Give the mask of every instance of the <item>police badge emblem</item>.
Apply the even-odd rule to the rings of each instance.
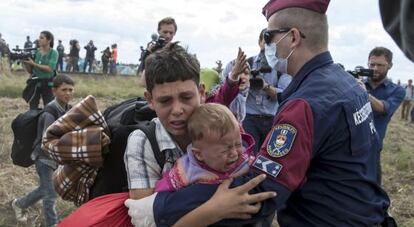
[[[288,124],[279,124],[274,127],[270,138],[267,145],[267,151],[270,156],[278,158],[279,157],[285,156],[290,150],[294,141],[297,131],[294,127]]]

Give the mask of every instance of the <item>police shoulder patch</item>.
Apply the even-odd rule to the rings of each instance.
[[[277,124],[273,129],[269,140],[268,141],[266,148],[267,148],[267,152],[270,156],[275,157],[281,157],[287,155],[290,150],[292,146],[296,136],[297,132],[296,128],[288,124]]]
[[[277,176],[280,172],[283,166],[280,164],[264,156],[260,155],[259,155],[254,162],[253,165],[256,168],[274,177],[278,177]]]

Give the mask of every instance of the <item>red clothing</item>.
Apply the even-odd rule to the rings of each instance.
[[[114,63],[118,62],[117,61],[118,54],[117,49],[118,48],[113,48],[111,54],[111,58]]]

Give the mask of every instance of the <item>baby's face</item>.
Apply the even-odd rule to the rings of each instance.
[[[193,147],[195,156],[198,160],[203,162],[211,168],[217,171],[226,172],[234,168],[242,153],[242,144],[240,131],[239,127],[235,122],[235,129],[229,132],[221,137],[219,133],[211,132],[213,133],[207,133],[201,140],[193,141]]]

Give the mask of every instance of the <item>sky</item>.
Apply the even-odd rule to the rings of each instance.
[[[216,67],[216,60],[220,60],[225,64],[237,56],[237,47],[242,48],[248,56],[257,55],[259,48],[257,44],[258,35],[261,29],[267,27],[267,21],[261,13],[262,8],[268,0],[153,0],[149,1],[137,0],[133,1],[129,0],[2,0],[0,11],[0,32],[10,47],[23,46],[27,35],[31,37],[32,41],[39,36],[40,31],[49,30],[54,34],[56,40],[61,39],[68,53],[70,39],[78,39],[82,48],[89,40],[93,40],[98,49],[95,55],[100,57],[100,51],[114,43],[118,43],[118,57],[120,62],[127,63],[137,63],[140,55],[140,46],[145,46],[151,39],[151,34],[156,33],[158,21],[167,16],[174,17],[178,25],[178,29],[174,40],[179,41],[198,57],[202,67]],[[389,48],[394,54],[394,65],[387,75],[394,81],[400,80],[403,84],[410,78],[414,78],[414,63],[407,59],[383,28],[380,17],[378,2],[374,0],[362,0],[354,1],[332,0],[327,11],[329,26],[329,48],[335,62],[342,63],[348,71],[359,65],[367,67],[367,58],[370,50],[377,46],[383,46]],[[81,50],[81,58],[85,55],[84,49]]]

